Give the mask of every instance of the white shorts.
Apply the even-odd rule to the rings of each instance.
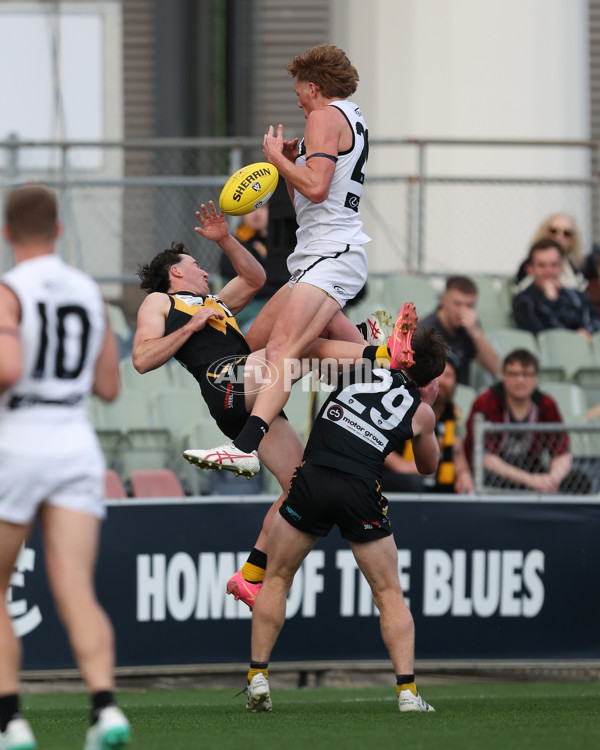
[[[28,455],[0,452],[0,520],[25,526],[34,519],[40,506],[46,504],[92,515],[102,519],[107,515],[104,504],[105,482],[105,462],[101,451],[91,450],[89,446],[64,454],[57,461],[57,456],[36,455],[33,451]]]
[[[347,302],[355,297],[364,285],[367,279],[367,260],[366,253],[363,247],[359,245],[348,245],[334,255],[320,256],[309,256],[295,251],[288,258],[288,267],[291,277],[288,283],[292,288],[298,282],[304,282],[320,288],[337,301],[342,309]]]

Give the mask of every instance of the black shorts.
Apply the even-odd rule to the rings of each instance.
[[[304,464],[295,471],[288,494],[279,511],[285,520],[300,531],[317,536],[326,536],[334,524],[339,527],[342,537],[350,541],[365,542],[387,537],[391,534],[391,524],[388,514],[388,501],[381,493],[379,482],[375,479],[368,479],[353,475],[349,475],[333,468]]]
[[[210,375],[206,373],[200,383],[202,394],[212,417],[221,431],[230,438],[235,438],[239,433],[247,421],[249,413],[246,409],[244,379],[243,373],[248,355],[231,357],[229,363],[223,360],[219,362],[219,371]]]
[[[223,360],[219,362],[219,371],[215,373],[216,377],[206,374],[200,382],[202,394],[211,415],[219,428],[228,438],[235,439],[246,423],[249,416],[245,402],[245,387],[244,370],[249,355],[233,356],[229,361]],[[285,413],[281,410],[280,415],[287,419]]]

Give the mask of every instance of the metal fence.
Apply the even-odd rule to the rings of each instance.
[[[598,183],[590,170],[599,144],[592,141],[491,141],[399,138],[371,140],[367,185],[361,205],[365,228],[374,240],[369,246],[371,272],[381,275],[391,270],[443,275],[459,271],[511,275],[519,264],[536,228],[548,214],[558,210],[574,215],[580,227],[585,252],[597,232]],[[209,272],[217,270],[219,250],[193,232],[197,207],[212,198],[216,200],[227,177],[243,164],[263,159],[259,139],[168,139],[122,142],[26,142],[13,138],[0,143],[0,196],[12,185],[29,180],[41,180],[58,189],[65,229],[60,249],[65,258],[99,278],[134,283],[136,267],[175,240],[183,241],[198,253]],[[9,250],[4,244],[0,252],[0,271],[11,265]],[[121,287],[115,287],[113,297],[119,297]]]
[[[505,494],[528,494],[590,495],[600,493],[600,424],[550,423],[532,425],[520,423],[502,424],[486,422],[482,414],[475,414],[473,420],[473,476],[476,495]],[[516,475],[491,466],[486,459],[486,453],[497,457],[517,470]],[[553,461],[563,461],[560,481],[552,483],[548,477]],[[554,469],[560,471],[560,467],[555,464]],[[528,477],[523,481],[523,472]]]

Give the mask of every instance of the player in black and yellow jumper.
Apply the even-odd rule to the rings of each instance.
[[[234,318],[265,282],[265,273],[260,263],[230,234],[224,215],[217,212],[212,201],[196,214],[201,226],[195,230],[204,237],[217,243],[232,263],[237,273],[217,295],[211,293],[208,275],[181,242],[157,254],[150,263],[140,268],[141,287],[149,293],[139,309],[132,357],[135,368],[142,373],[155,369],[174,357],[191,373],[198,382],[210,412],[219,427],[226,435],[235,436],[246,422],[265,370],[264,350],[252,353]],[[261,444],[260,458],[279,481],[283,493],[287,491],[294,470],[301,463],[303,444],[283,415],[278,415]],[[254,549],[237,582],[243,589],[230,591],[252,607],[266,565],[266,528],[279,505],[277,501],[267,515]],[[360,358],[364,349],[362,345],[343,342],[318,340],[309,353],[309,357]]]

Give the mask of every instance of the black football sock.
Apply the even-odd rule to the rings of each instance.
[[[110,691],[99,691],[91,695],[92,706],[91,721],[92,725],[96,723],[99,717],[100,712],[105,708],[111,705],[114,705],[114,694]]]
[[[0,732],[4,732],[9,722],[14,718],[20,716],[19,698],[18,694],[12,694],[8,695],[0,696]]]
[[[233,442],[236,447],[240,450],[247,453],[257,449],[262,439],[269,429],[269,425],[259,417],[250,415],[246,423],[238,435]]]

